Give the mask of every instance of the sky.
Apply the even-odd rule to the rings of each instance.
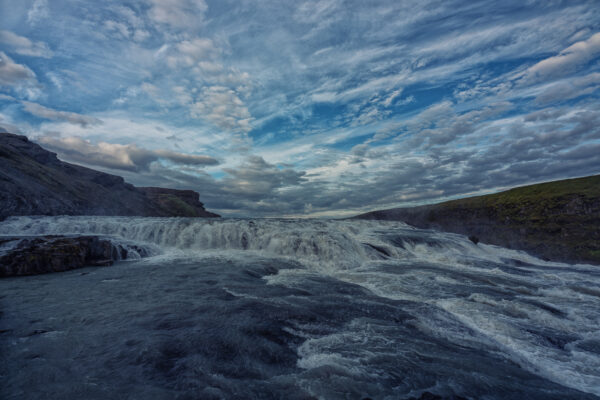
[[[598,1],[434,1],[132,0],[128,1],[42,0],[0,0],[0,130],[23,134],[68,161],[122,176],[132,184],[197,190],[206,207],[225,216],[342,217],[377,209],[423,204],[496,191],[524,184],[600,173],[600,7]]]

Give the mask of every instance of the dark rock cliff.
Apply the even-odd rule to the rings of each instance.
[[[138,188],[126,182],[120,177],[61,161],[51,152],[30,141],[26,137],[7,133],[0,133],[0,220],[12,215],[96,215],[218,217],[218,215],[206,211],[199,199],[198,193],[190,190],[181,190],[154,188]]]
[[[199,200],[199,194],[192,190],[179,190],[156,187],[140,187],[136,189],[141,191],[158,207],[162,210],[180,215],[199,217],[219,217],[219,215],[205,211],[203,205]]]
[[[588,177],[558,181],[522,187],[495,194],[455,200],[438,204],[409,208],[400,208],[370,212],[355,217],[365,219],[400,220],[420,228],[430,228],[467,235],[486,243],[527,251],[537,256],[548,259],[567,262],[580,262],[600,264],[600,175]]]

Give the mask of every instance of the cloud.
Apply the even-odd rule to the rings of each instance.
[[[60,91],[62,91],[63,85],[61,78],[54,73],[50,72],[49,72],[45,74],[48,78],[56,88]]]
[[[0,131],[5,132],[19,134],[23,133],[22,132],[22,131],[19,127],[12,123],[12,119],[7,116],[1,113],[0,114]]]
[[[0,51],[0,85],[13,86],[24,83],[23,81],[36,82],[36,76],[34,72],[26,66],[15,62],[4,53]]]
[[[41,50],[34,40],[44,40],[60,57],[26,61],[5,44],[2,50],[16,61],[1,90],[15,99],[1,102],[2,123],[16,125],[31,136],[53,132],[89,140],[88,144],[54,143],[82,163],[93,161],[99,169],[117,168],[132,183],[198,189],[207,205],[229,215],[313,215],[426,202],[540,180],[599,171],[593,157],[600,139],[598,116],[599,67],[596,37],[598,14],[590,2],[471,2],[427,0],[419,2],[347,2],[340,0],[303,0],[290,6],[273,3],[259,7],[251,2],[212,3],[183,0],[110,1],[100,3],[90,14],[64,0],[36,1],[40,10],[52,7],[52,18],[37,19],[35,31],[43,36],[16,29],[26,16],[14,14],[3,27],[32,39],[20,47]],[[176,155],[191,149],[214,156],[221,164],[202,164]],[[36,93],[43,97],[28,107],[54,120],[40,120],[17,106],[25,97]],[[94,110],[104,124],[93,125],[68,111]],[[147,149],[169,149],[173,154]]]
[[[5,30],[0,30],[0,42],[11,48],[16,53],[22,55],[49,58],[53,56],[53,54],[46,44],[40,41],[34,42],[27,38]]]
[[[241,132],[245,133],[251,130],[252,117],[241,99],[237,96],[236,92],[228,88],[221,86],[212,86],[204,89],[198,100],[191,107],[192,116],[196,118],[206,119],[220,128],[236,132]]]
[[[177,164],[200,166],[216,165],[220,163],[215,159],[209,156],[199,155],[193,155],[175,152],[167,150],[155,150],[154,153],[159,157],[170,161]]]
[[[65,121],[70,123],[79,125],[84,128],[93,125],[97,125],[103,123],[100,119],[72,112],[62,111],[55,110],[38,104],[26,101],[23,101],[24,110],[33,115],[38,117],[52,120]]]
[[[585,76],[563,80],[546,87],[541,93],[536,96],[536,102],[542,104],[546,104],[559,101],[565,101],[585,95],[593,93],[600,88],[600,73],[593,73]]]
[[[220,53],[211,39],[197,37],[193,39],[181,41],[172,46],[168,50],[168,54],[166,58],[167,63],[171,68],[175,68],[179,66],[186,67],[191,67],[197,64],[201,60],[211,59]]]
[[[164,24],[176,30],[193,28],[201,26],[203,22],[203,17],[208,7],[204,0],[151,0],[152,5],[148,13],[149,17],[154,21],[160,24]]]
[[[50,136],[43,136],[36,139],[40,144],[49,149],[58,153],[60,157],[66,160],[80,163],[114,169],[139,172],[140,171],[148,171],[151,163],[160,160],[166,160],[175,164],[199,167],[218,165],[218,161],[210,156],[179,153],[168,150],[150,150],[138,147],[134,144],[125,145],[102,142],[94,144],[89,141],[76,137],[57,138]]]
[[[0,93],[0,101],[16,101],[16,99],[12,96]]]
[[[103,26],[106,31],[114,37],[118,39],[129,39],[135,42],[142,42],[151,37],[151,33],[147,29],[145,20],[132,9],[126,6],[119,5],[117,6],[110,6],[108,9],[114,14],[109,18],[105,19]]]
[[[248,156],[244,162],[236,168],[225,168],[224,170],[229,176],[223,180],[223,190],[230,193],[234,193],[238,195],[243,195],[245,199],[249,200],[264,199],[272,196],[277,190],[285,187],[298,185],[303,182],[305,173],[288,168],[279,168],[272,164],[267,163],[261,156]]]
[[[221,62],[222,51],[211,38],[196,37],[170,44],[164,45],[155,53],[155,58],[164,60],[167,67],[171,69],[171,73],[155,81],[159,86],[144,83],[142,89],[161,105],[175,106],[179,104],[188,108],[190,117],[205,121],[221,129],[237,133],[247,133],[252,129],[251,124],[253,119],[243,99],[250,95],[250,77],[248,73],[241,72],[234,68],[227,68]],[[170,87],[171,90],[159,93],[159,87]]]
[[[600,32],[593,35],[586,40],[578,42],[568,47],[555,56],[542,60],[531,67],[526,71],[525,80],[528,82],[534,82],[543,80],[572,72],[579,66],[588,62],[594,58],[600,51]]]
[[[107,20],[105,21],[104,22],[104,26],[109,32],[113,32],[119,35],[124,38],[129,38],[131,34],[127,25],[123,23],[116,21],[111,20]]]
[[[41,20],[47,18],[49,15],[49,11],[48,7],[47,0],[35,0],[32,6],[29,10],[27,14],[27,20],[31,25],[35,24]]]
[[[226,176],[220,179],[201,173],[151,162],[158,154],[147,155],[139,150],[112,145],[103,153],[113,155],[111,162],[105,158],[95,162],[111,168],[118,166],[131,183],[146,185],[159,185],[178,188],[194,188],[200,191],[203,200],[210,208],[228,215],[327,215],[435,201],[460,195],[473,194],[539,181],[597,173],[597,144],[600,139],[600,114],[592,105],[568,106],[546,109],[505,119],[501,111],[507,104],[482,110],[457,111],[447,103],[430,108],[425,115],[449,121],[449,125],[421,124],[424,136],[438,137],[449,131],[453,132],[452,141],[440,141],[432,149],[428,140],[391,142],[384,146],[355,145],[351,155],[323,149],[317,143],[299,155],[305,160],[318,153],[323,161],[320,167],[304,170],[267,160],[263,156],[253,155],[222,169]],[[94,148],[81,151],[80,162],[99,159],[91,153],[100,151]],[[292,159],[285,151],[274,150],[270,158]],[[298,143],[283,143],[282,148],[300,147]],[[360,164],[352,164],[353,157],[362,157]]]
[[[164,98],[161,94],[160,88],[159,88],[155,85],[148,82],[143,82],[140,87],[140,89],[151,97],[156,101],[160,103],[164,102]]]

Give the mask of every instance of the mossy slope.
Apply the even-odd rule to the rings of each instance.
[[[427,206],[376,211],[361,215],[356,218],[402,220],[417,227],[438,229],[462,234],[475,235],[483,242],[529,251],[538,256],[554,260],[600,264],[600,175],[556,181],[520,187],[494,194],[455,200]]]

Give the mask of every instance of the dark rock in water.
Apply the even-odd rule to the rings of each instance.
[[[478,244],[479,240],[479,238],[478,237],[474,235],[470,235],[468,238],[469,240],[475,244]]]
[[[59,272],[87,266],[111,266],[115,260],[126,259],[128,255],[128,250],[122,246],[114,244],[108,239],[95,236],[80,236],[76,237],[54,236],[42,236],[40,237],[10,238],[0,239],[0,244],[5,250],[0,256],[0,277],[31,275],[52,272]],[[141,255],[145,255],[144,249],[136,248],[136,252]]]
[[[218,217],[218,215],[206,211],[196,192],[189,190],[182,190],[155,188],[138,188],[124,181],[122,177],[109,174],[61,161],[51,152],[30,141],[26,137],[7,133],[0,133],[0,221],[8,216],[25,215],[104,215],[127,216],[149,216]]]
[[[467,400],[467,399],[461,396],[452,395],[450,396],[442,396],[438,395],[428,392],[423,392],[419,398],[412,397],[407,400]]]

